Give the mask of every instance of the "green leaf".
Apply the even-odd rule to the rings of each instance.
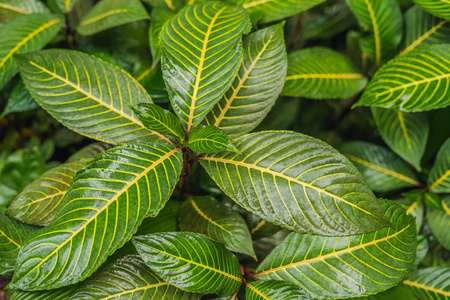
[[[402,14],[396,0],[347,0],[347,3],[360,24],[364,32],[359,41],[362,49],[375,64],[378,67],[394,53],[402,38],[403,26]]]
[[[157,105],[146,103],[142,103],[140,104],[130,105],[131,108],[145,127],[160,134],[172,136],[176,138],[181,142],[185,140],[185,133],[179,122],[178,118],[168,110],[164,109]]]
[[[361,141],[347,142],[339,148],[340,152],[353,162],[362,174],[373,191],[378,192],[384,192],[392,190],[415,186],[422,186],[415,175],[401,159],[387,149],[379,145]]]
[[[367,87],[361,99],[357,102],[355,106],[374,106],[394,109],[394,110],[406,112],[417,112],[430,110],[444,107],[450,105],[450,83],[448,79],[450,77],[448,63],[450,59],[450,46],[446,44],[441,44],[415,49],[402,56],[393,59],[384,65],[377,71]]]
[[[58,32],[62,25],[62,20],[51,15],[45,14],[32,14],[18,17],[5,25],[0,32],[0,89],[15,75],[16,75],[19,69],[16,62],[13,58],[13,55],[17,54],[30,52],[42,49]]]
[[[237,151],[233,144],[229,141],[227,135],[218,128],[211,126],[199,126],[194,128],[189,132],[188,137],[188,144],[189,148],[196,152],[206,153],[219,151],[224,150]]]
[[[434,208],[429,208],[427,212],[428,224],[434,236],[442,246],[448,250],[450,250],[450,236],[448,231],[450,227],[450,197],[448,196],[442,199],[442,204],[443,210],[438,209]]]
[[[411,214],[415,218],[416,222],[416,227],[419,234],[420,229],[421,229],[424,217],[425,208],[422,199],[422,190],[414,190],[407,193],[401,194],[406,197],[395,202],[399,204],[406,210],[407,214]]]
[[[450,3],[446,0],[413,0],[413,2],[424,10],[434,15],[445,19],[450,20]]]
[[[244,253],[256,259],[255,253],[253,249],[252,240],[250,233],[244,220],[238,213],[234,212],[228,207],[210,196],[198,196],[194,197],[190,196],[183,204],[181,208],[181,212],[179,216],[180,220],[180,230],[188,232],[201,233],[218,242],[224,244],[227,249],[234,252]]]
[[[72,294],[77,287],[77,285],[70,285],[72,286],[64,287],[59,289],[46,291],[25,291],[19,290],[15,291],[11,300],[65,300],[69,299]]]
[[[149,17],[145,8],[139,0],[102,0],[94,6],[94,8],[85,15],[76,30],[81,34],[86,36],[95,34],[113,27],[140,20],[149,19]]]
[[[440,299],[444,300],[450,298],[450,267],[438,267],[434,268],[419,269],[413,272],[407,279],[403,281],[403,284],[409,287],[418,298],[422,300],[429,300]]]
[[[418,300],[410,290],[405,286],[401,284],[398,285],[388,290],[377,294],[366,297],[350,298],[353,300],[407,300]]]
[[[425,235],[419,235],[417,241],[417,248],[416,255],[415,266],[419,266],[419,264],[423,261],[427,254],[429,250],[429,244],[428,237]]]
[[[428,179],[428,184],[430,192],[439,193],[450,193],[450,138],[445,141],[445,142],[441,147],[436,157],[436,161],[431,170]]]
[[[299,300],[303,300],[312,299],[307,293],[303,291],[298,287],[285,282],[275,281],[253,281],[255,282],[246,283],[246,296],[247,300],[284,300],[288,299]]]
[[[155,68],[150,67],[146,68],[141,68],[135,75],[135,77],[140,84],[145,88],[155,103],[165,103],[170,101],[163,77],[161,67]]]
[[[70,156],[67,162],[72,162],[77,161],[83,159],[90,159],[102,152],[111,148],[112,146],[108,144],[104,143],[96,142],[88,145],[77,151],[77,152]]]
[[[12,90],[8,100],[7,104],[2,113],[0,117],[1,118],[11,113],[23,112],[35,109],[39,107],[39,104],[35,101],[26,88],[22,80],[19,80],[14,86],[13,90]]]
[[[421,168],[421,159],[425,151],[426,146],[429,133],[429,124],[427,114],[423,113],[406,113],[389,109],[373,107],[372,112],[374,118],[379,132],[381,136],[386,143],[394,152],[412,165],[419,171]]]
[[[7,23],[18,16],[31,14],[32,13],[48,13],[50,12],[46,6],[40,1],[36,0],[0,0],[0,23]]]
[[[0,276],[10,277],[14,271],[14,267],[19,250],[27,237],[32,231],[36,230],[36,227],[24,224],[17,221],[8,217],[5,213],[4,209],[0,208]]]
[[[154,217],[146,218],[139,227],[135,235],[145,235],[153,233],[179,231],[178,217],[180,209],[182,202],[178,201],[168,201],[162,210]]]
[[[55,0],[57,6],[62,13],[67,14],[71,11],[78,0]]]
[[[170,196],[181,172],[182,163],[181,150],[170,145],[155,143],[135,144],[114,148],[100,154],[78,173],[66,194],[57,215],[50,225],[34,233],[21,248],[16,271],[12,282],[9,287],[30,290],[52,289],[78,282],[92,274],[114,251],[122,246],[134,233],[144,218],[149,215],[155,216]],[[35,259],[38,252],[39,259]]]
[[[238,154],[226,151],[200,158],[200,163],[223,191],[240,205],[253,213],[270,222],[298,232],[305,232],[330,236],[362,233],[379,229],[389,224],[372,192],[359,172],[345,157],[325,143],[309,136],[287,131],[269,131],[245,135],[233,141],[242,154]]]
[[[316,99],[347,98],[354,96],[362,90],[367,83],[367,79],[356,69],[348,58],[342,54],[333,50],[322,47],[313,47],[293,52],[288,55],[288,67],[285,85],[282,94],[286,96],[301,97]]]
[[[160,37],[162,29],[165,23],[172,19],[175,15],[175,13],[169,9],[159,8],[154,8],[151,13],[151,21],[149,31],[149,41],[152,57],[152,69],[160,62],[161,58],[161,54]]]
[[[417,234],[413,217],[406,214],[405,210],[390,200],[380,200],[381,206],[395,228],[388,227],[366,234],[341,237],[326,237],[322,236],[292,233],[260,264],[256,271],[255,278],[262,280],[283,280],[299,286],[306,290],[314,299],[328,299],[345,298],[371,295],[388,289],[398,284],[408,273],[414,265]]]
[[[266,237],[268,237],[273,235],[282,229],[282,228],[278,226],[268,222],[265,220],[253,214],[248,213],[247,218],[248,219],[246,219],[251,231],[250,231],[253,240],[257,240]]]
[[[230,87],[239,68],[243,54],[241,38],[242,34],[248,32],[250,26],[247,14],[241,7],[228,5],[217,1],[207,2],[208,3],[187,6],[173,19],[164,25],[161,36],[163,74],[167,85],[172,105],[187,132],[200,123],[206,115]]]
[[[264,28],[248,35],[243,38],[244,59],[231,87],[217,104],[213,108],[207,116],[205,120],[207,125],[218,127],[231,138],[236,138],[253,130],[263,120],[274,104],[278,97],[284,84],[284,78],[286,74],[287,62],[283,28],[284,22],[276,25]]]
[[[8,215],[22,222],[33,225],[46,226],[50,223],[57,213],[63,198],[67,191],[72,180],[77,172],[84,166],[87,161],[80,160],[66,163],[51,169],[46,172],[27,186],[13,201],[8,208]]]
[[[425,203],[427,207],[444,211],[444,210],[440,196],[436,194],[430,192],[426,192],[424,195],[424,197]]]
[[[132,299],[144,299],[167,300],[177,299],[178,300],[191,300],[200,299],[202,295],[185,292],[175,287],[164,281],[153,273],[138,255],[129,255],[117,260],[113,263],[103,267],[87,280],[71,295],[70,299],[84,300],[101,299],[115,299],[119,300]]]
[[[203,293],[216,293],[222,296],[231,295],[237,290],[243,281],[239,263],[235,256],[222,245],[212,241],[208,238],[200,234],[180,232],[174,232],[172,233],[161,233],[137,237],[132,240],[139,254],[155,273],[171,284],[187,291]]]
[[[401,52],[397,55],[402,55],[407,53],[413,49],[427,45],[446,43],[450,43],[450,21],[436,17],[424,11],[417,6],[412,6],[405,14],[405,37],[401,47]]]
[[[301,0],[303,1],[295,0],[229,0],[235,4],[242,5],[246,9],[249,14],[256,15],[261,15],[262,17],[260,21],[262,23],[267,23],[279,20],[291,16],[298,14],[311,8],[325,1],[326,0]]]
[[[135,117],[127,103],[152,102],[146,91],[128,74],[122,70],[89,55],[69,50],[46,50],[17,57],[21,75],[28,89],[37,102],[59,121],[69,128],[85,136],[114,144],[121,143],[146,141],[159,138],[168,139],[158,133],[150,131]]]

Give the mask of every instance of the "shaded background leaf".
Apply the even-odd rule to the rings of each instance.
[[[445,142],[441,147],[437,155],[436,160],[430,172],[428,179],[428,184],[430,192],[439,193],[450,193],[450,138],[445,141]]]
[[[6,23],[15,18],[19,16],[34,13],[48,13],[50,12],[46,6],[42,2],[38,0],[0,0],[0,23]]]

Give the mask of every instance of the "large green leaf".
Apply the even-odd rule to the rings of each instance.
[[[6,24],[0,31],[0,90],[19,70],[16,62],[13,58],[13,55],[17,54],[30,52],[42,49],[58,32],[62,25],[62,20],[54,16],[47,14],[33,14],[29,15],[24,15],[17,18]]]
[[[136,21],[146,19],[150,19],[145,8],[139,0],[102,0],[94,6],[94,8],[85,15],[77,28],[78,32],[83,35],[92,35],[107,29],[117,26]]]
[[[420,300],[446,300],[450,298],[450,267],[437,267],[435,268],[431,268],[421,269],[417,270],[410,275],[407,279],[403,281],[403,284],[409,287]]]
[[[388,146],[397,154],[412,165],[419,170],[421,169],[421,159],[425,151],[426,146],[429,133],[429,125],[428,118],[426,113],[406,113],[389,109],[373,107],[372,112],[374,118],[379,132],[381,136]]]
[[[414,3],[426,11],[441,18],[445,19],[450,20],[450,4],[448,0],[413,0]]]
[[[73,285],[53,290],[45,291],[27,291],[19,290],[15,291],[11,299],[12,300],[64,300],[71,299],[70,297],[74,291],[77,285]]]
[[[288,67],[285,85],[282,94],[287,96],[300,97],[304,97],[316,99],[347,98],[351,97],[358,93],[364,88],[367,83],[367,79],[353,65],[349,59],[342,54],[333,50],[322,47],[313,47],[293,52],[288,55]]]
[[[407,112],[417,112],[440,108],[450,105],[450,66],[447,65],[450,58],[450,45],[446,44],[418,48],[398,57],[393,59],[381,67],[374,76],[367,87],[362,97],[355,106],[377,106]]]
[[[278,20],[294,15],[307,10],[325,1],[326,0],[258,0],[229,0],[232,2],[241,5],[246,9],[249,14],[254,14],[258,16],[262,16],[260,22],[265,23],[272,22]]]
[[[246,283],[246,300],[286,300],[290,299],[295,300],[303,300],[312,299],[307,293],[303,291],[298,287],[290,284],[286,282],[274,281],[253,281],[255,282]]]
[[[402,55],[410,51],[415,48],[433,44],[448,43],[450,42],[450,21],[436,17],[424,11],[420,7],[414,6],[405,13],[405,37],[401,47],[401,51],[398,55]]]
[[[162,210],[158,214],[156,217],[150,217],[145,219],[139,227],[135,235],[144,235],[152,233],[167,232],[179,231],[179,224],[178,217],[180,209],[182,202],[173,200],[175,201],[168,201]]]
[[[174,12],[168,9],[162,8],[154,8],[151,13],[151,21],[149,31],[149,41],[152,57],[152,68],[155,68],[158,63],[160,62],[161,58],[161,54],[160,37],[162,28],[164,24],[175,16]]]
[[[218,127],[227,134],[231,138],[235,138],[247,133],[254,129],[264,118],[273,106],[279,95],[284,84],[284,78],[286,73],[287,63],[283,29],[284,22],[257,31],[244,37],[243,41],[244,55],[244,59],[237,75],[231,87],[217,104],[213,108],[207,116],[205,120],[206,124]]]
[[[245,135],[235,140],[234,145],[241,151],[241,155],[231,152],[221,152],[200,158],[200,163],[223,191],[240,205],[253,213],[270,222],[297,231],[331,236],[336,235],[345,235],[368,232],[387,226],[388,223],[372,192],[359,172],[345,157],[325,143],[305,135],[286,131],[270,131]]]
[[[372,189],[377,192],[382,192],[414,186],[422,186],[415,175],[403,161],[397,156],[384,147],[372,143],[359,141],[355,141],[346,143],[339,148],[340,152],[350,159],[360,171]]]
[[[55,1],[57,6],[62,13],[67,14],[71,11],[78,0],[53,0]]]
[[[235,256],[222,245],[212,241],[208,238],[200,234],[180,232],[175,232],[171,233],[162,233],[136,237],[132,240],[141,257],[154,272],[168,282],[184,290],[188,291],[204,293],[216,293],[222,296],[230,295],[236,291],[243,281],[239,263]]]
[[[419,300],[414,295],[405,285],[400,284],[388,290],[377,294],[366,297],[350,298],[353,300],[407,300]]]
[[[77,161],[83,159],[90,159],[102,152],[111,148],[111,145],[104,143],[96,142],[88,145],[82,148],[69,157],[70,158],[66,161],[68,162],[72,162]]]
[[[204,234],[212,239],[225,245],[228,250],[243,253],[256,258],[253,248],[251,235],[243,218],[237,213],[233,211],[228,207],[210,196],[199,196],[193,197],[191,196],[184,202],[179,216],[180,220],[180,229],[184,231]]]
[[[112,143],[120,143],[146,141],[158,138],[168,139],[158,133],[150,131],[137,119],[127,104],[143,102],[152,103],[148,94],[131,76],[122,70],[89,55],[69,50],[45,50],[17,57],[21,75],[28,89],[39,104],[55,117],[59,121],[69,128],[81,134],[95,139]]]
[[[450,197],[448,196],[442,199],[442,206],[444,210],[440,210],[432,208],[429,208],[427,214],[428,220],[428,224],[434,236],[444,248],[450,250],[450,236],[449,232],[450,226]]]
[[[393,54],[402,39],[403,25],[402,15],[398,4],[396,0],[346,0],[348,5],[359,22],[364,32],[359,41],[362,50],[374,61],[376,66],[380,66],[385,61]]]
[[[39,0],[0,0],[0,23],[6,23],[15,18],[22,15],[27,15],[33,13],[48,13],[49,11],[47,7]]]
[[[22,222],[29,224],[43,226],[47,226],[55,216],[61,204],[62,200],[68,189],[71,182],[78,170],[82,168],[87,161],[83,160],[79,161],[69,162],[56,167],[49,170],[27,186],[13,201],[8,208],[8,215]]]
[[[208,153],[211,152],[217,152],[223,150],[237,151],[232,143],[228,139],[227,135],[220,130],[219,128],[211,126],[199,126],[194,128],[189,132],[188,139],[188,144],[189,148],[196,152]]]
[[[91,161],[76,177],[68,190],[58,213],[50,225],[30,236],[19,252],[18,265],[10,287],[29,290],[51,289],[79,282],[94,272],[105,260],[111,254],[129,239],[146,216],[155,216],[164,205],[171,194],[181,172],[182,162],[180,150],[169,145],[154,143],[147,144],[135,144],[114,148],[104,152]]]
[[[405,210],[390,200],[380,200],[381,205],[394,228],[388,227],[366,234],[342,237],[326,237],[322,236],[292,233],[278,246],[269,255],[256,270],[256,278],[262,280],[283,280],[302,287],[316,299],[330,299],[363,296],[377,293],[397,285],[408,273],[414,265],[417,237],[414,218],[406,214]]]
[[[202,295],[186,292],[175,287],[164,281],[153,273],[138,255],[128,255],[117,260],[113,263],[103,267],[87,280],[71,295],[70,299],[83,300],[92,300],[111,299],[122,300],[141,299],[170,300],[174,299],[181,300],[191,300],[200,299]]]
[[[428,182],[429,190],[435,193],[450,193],[450,138],[445,141],[445,142],[441,147],[437,155],[435,163],[431,170],[428,178]]]
[[[161,32],[162,60],[164,77],[166,81],[171,102],[183,125],[188,132],[202,121],[204,117],[230,87],[239,68],[243,54],[241,39],[242,34],[248,32],[249,28],[248,16],[241,7],[228,5],[217,1],[212,1],[204,4],[192,5],[186,7],[173,19],[165,24]]]

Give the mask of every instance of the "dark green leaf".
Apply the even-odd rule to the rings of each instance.
[[[424,197],[425,203],[427,207],[439,210],[444,211],[444,210],[440,196],[436,194],[429,192],[428,192],[424,194]]]
[[[312,299],[307,293],[303,291],[298,287],[285,282],[275,281],[253,281],[255,282],[246,283],[246,300],[285,300],[289,299],[296,300],[305,300]]]
[[[11,300],[64,300],[71,299],[70,297],[78,285],[71,285],[73,286],[64,287],[59,289],[46,291],[23,291],[19,290],[15,291]]]
[[[415,266],[419,266],[419,265],[423,260],[426,256],[428,252],[429,248],[429,244],[428,237],[425,235],[419,235],[417,241],[417,248],[416,255]]]
[[[450,20],[450,3],[446,0],[412,0],[414,3],[426,11],[434,15],[445,19]]]
[[[0,23],[6,23],[15,18],[22,15],[27,15],[33,13],[48,13],[50,12],[46,6],[42,2],[38,0],[0,0]]]
[[[407,279],[403,281],[403,284],[409,287],[420,300],[445,300],[449,299],[450,295],[450,267],[438,267],[434,268],[419,269],[413,272]]]
[[[149,32],[149,40],[152,57],[152,69],[160,62],[161,58],[161,54],[160,37],[162,28],[164,24],[170,20],[175,16],[174,12],[168,9],[160,8],[154,8],[151,13],[151,20]]]
[[[211,126],[199,126],[194,128],[189,132],[188,137],[188,144],[189,148],[196,152],[206,153],[222,151],[223,150],[237,151],[233,144],[229,141],[227,135],[218,128]]]
[[[71,11],[78,0],[53,0],[55,1],[57,6],[62,13],[67,14]],[[83,0],[81,1],[85,1],[87,0]]]
[[[140,84],[145,88],[155,103],[164,103],[169,102],[169,97],[166,88],[162,73],[161,67],[157,66],[155,69],[150,66],[142,66],[135,75],[135,77]]]
[[[282,228],[278,226],[268,222],[265,220],[253,214],[249,213],[247,216],[247,222],[249,225],[251,231],[250,231],[253,240],[257,240],[262,238],[271,236],[281,230]]]
[[[353,300],[418,300],[414,295],[405,285],[400,284],[388,290],[377,294],[366,297],[354,298],[350,298]]]
[[[433,208],[429,208],[427,213],[428,219],[428,224],[432,232],[435,237],[444,248],[450,250],[450,236],[449,232],[450,224],[450,197],[448,196],[442,199],[442,204],[443,210]]]
[[[90,159],[102,152],[111,148],[111,145],[104,143],[92,143],[87,146],[86,146],[79,150],[71,156],[69,158],[66,162],[71,162],[76,161],[82,159]]]
[[[411,214],[415,218],[416,222],[416,227],[419,234],[423,222],[425,209],[424,205],[422,201],[423,195],[423,191],[419,189],[415,190],[405,193],[401,194],[406,198],[395,201],[399,204],[406,210],[407,214]]]
[[[0,117],[1,118],[11,113],[22,112],[32,110],[38,108],[39,104],[35,101],[26,88],[22,80],[19,80],[15,85],[8,99],[7,104],[2,113]]]
[[[178,217],[180,209],[182,202],[178,201],[168,201],[162,210],[158,213],[159,214],[155,217],[146,218],[139,227],[135,235],[144,235],[154,233],[179,231]]]
[[[429,190],[435,193],[450,193],[450,138],[445,141],[445,142],[441,147],[437,155],[435,163],[431,170],[428,178],[428,182]]]

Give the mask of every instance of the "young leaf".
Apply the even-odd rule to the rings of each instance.
[[[330,236],[362,233],[371,231],[384,227],[389,224],[372,192],[359,172],[345,157],[325,143],[305,135],[286,131],[269,131],[245,135],[235,140],[235,145],[242,153],[241,155],[226,151],[200,158],[200,163],[223,191],[240,205],[253,213],[270,222],[301,233],[305,232]]]
[[[420,269],[413,272],[407,279],[403,281],[403,284],[409,287],[418,298],[422,300],[447,299],[450,297],[450,267],[434,267],[432,268]]]
[[[151,130],[159,133],[165,135],[169,135],[177,138],[180,142],[184,141],[185,137],[185,133],[179,122],[178,118],[168,110],[164,109],[157,105],[146,103],[142,103],[140,104],[130,105],[130,107],[137,116],[144,126]]]
[[[242,59],[242,50],[241,35],[249,31],[249,22],[247,14],[241,7],[228,5],[217,1],[207,2],[208,3],[187,6],[173,19],[165,24],[161,32],[162,61],[164,78],[168,86],[168,90],[172,105],[187,132],[200,123],[208,112],[221,98],[225,92],[229,89],[238,70]]]
[[[0,0],[0,23],[7,23],[13,19],[22,15],[27,15],[33,13],[48,13],[50,12],[46,6],[40,1],[36,0]]]
[[[450,76],[448,62],[450,59],[450,46],[446,44],[441,44],[415,49],[402,56],[393,59],[379,69],[370,82],[361,98],[355,106],[375,106],[394,109],[405,112],[417,112],[440,108],[450,105],[450,82],[448,79]]]
[[[392,55],[402,39],[403,25],[402,15],[398,4],[396,0],[347,0],[347,3],[363,29],[364,33],[360,39],[360,45],[362,49],[375,64],[378,67]]]
[[[112,146],[108,144],[104,143],[96,142],[88,145],[79,150],[71,156],[69,158],[66,162],[72,162],[77,161],[83,159],[90,159],[102,152],[111,148]]]
[[[62,13],[67,14],[71,11],[78,0],[55,0],[57,6]]]
[[[360,171],[371,188],[376,192],[382,192],[414,186],[422,186],[415,175],[401,159],[387,149],[381,146],[367,142],[357,141],[346,143],[339,148],[340,152],[353,162]]]
[[[50,223],[57,213],[63,198],[67,191],[71,182],[76,174],[85,164],[87,160],[69,162],[56,167],[49,170],[27,186],[13,201],[8,208],[8,215],[22,222],[33,225],[46,226]]]
[[[18,71],[18,67],[15,60],[13,59],[13,55],[17,54],[30,52],[42,49],[58,32],[62,25],[62,20],[48,14],[33,14],[29,15],[24,15],[17,18],[6,24],[0,31],[0,90]]]
[[[200,234],[177,232],[171,233],[162,233],[136,237],[132,240],[139,254],[155,273],[171,284],[187,291],[203,293],[215,293],[221,296],[225,296],[230,295],[236,291],[243,281],[239,263],[235,256],[222,245],[212,241],[208,238]]]
[[[212,197],[208,196],[199,196],[193,197],[191,196],[183,203],[179,217],[180,219],[180,230],[188,232],[201,233],[218,242],[224,244],[227,249],[234,252],[244,253],[252,257],[256,258],[253,248],[251,235],[244,220],[240,215]]]
[[[249,300],[284,300],[288,299],[299,300],[307,300],[312,299],[310,295],[305,292],[298,287],[290,284],[286,282],[278,281],[253,281],[255,282],[246,283],[246,299]]]
[[[149,215],[154,216],[159,212],[171,194],[181,172],[181,150],[170,145],[155,143],[135,144],[114,148],[104,152],[91,161],[76,177],[66,195],[56,217],[49,226],[34,233],[23,246],[19,254],[18,265],[10,288],[33,290],[53,289],[78,282],[92,274],[104,261],[110,255],[130,238],[144,218]],[[36,248],[40,258],[36,259]]]
[[[38,108],[39,104],[35,101],[26,88],[22,80],[19,80],[14,86],[13,90],[12,90],[8,100],[7,104],[2,113],[0,117],[1,118],[11,113],[22,112],[32,110]]]
[[[447,228],[450,228],[450,197],[448,196],[442,199],[442,204],[443,210],[438,209],[434,208],[429,208],[427,214],[428,220],[428,224],[434,236],[444,248],[450,250],[450,235]]]
[[[297,97],[305,97],[315,99],[346,98],[352,97],[361,91],[367,83],[367,78],[356,69],[348,58],[336,51],[322,47],[314,47],[293,52],[288,55],[288,67],[285,86],[282,92],[283,95]]]
[[[77,287],[77,285],[73,285],[53,290],[45,291],[27,291],[19,290],[15,291],[11,299],[12,300],[64,300],[71,299],[70,297],[74,291]]]
[[[446,0],[413,0],[413,2],[424,10],[434,15],[445,19],[450,20],[450,3]]]
[[[429,175],[428,180],[428,184],[430,192],[439,193],[450,193],[450,138],[445,141],[445,142],[441,147],[437,155],[435,163],[432,168]]]
[[[160,138],[170,141],[156,132],[149,131],[133,114],[127,103],[152,102],[146,91],[128,74],[122,70],[89,55],[69,50],[45,50],[16,57],[22,77],[28,89],[37,102],[65,126],[81,134],[98,140],[116,144],[120,143],[146,141]]]
[[[194,128],[189,132],[188,139],[188,144],[189,148],[196,152],[206,153],[219,151],[224,150],[237,151],[233,144],[229,141],[227,135],[220,130],[219,128],[211,126],[199,126]]]
[[[395,228],[387,227],[374,232],[358,235],[342,237],[326,237],[322,236],[292,233],[260,264],[256,271],[255,278],[262,280],[283,280],[299,286],[306,290],[314,299],[329,299],[365,296],[383,291],[398,284],[408,273],[414,265],[417,234],[413,217],[406,214],[405,210],[390,200],[380,200],[381,206]]]
[[[164,281],[153,273],[138,255],[128,255],[117,260],[113,263],[103,267],[76,289],[69,299],[85,300],[98,299],[144,299],[167,300],[177,299],[178,300],[196,300],[201,298],[201,294],[188,293],[177,288]]]
[[[174,12],[168,9],[160,8],[154,8],[151,13],[151,21],[149,31],[149,40],[152,57],[152,69],[160,62],[161,58],[161,54],[160,37],[163,25],[170,20],[175,16]]]
[[[446,43],[450,43],[450,21],[436,17],[424,11],[417,6],[414,6],[405,13],[405,37],[401,47],[402,49],[398,55],[403,55],[416,48],[428,45]]]
[[[426,146],[429,133],[429,125],[427,113],[407,113],[384,108],[372,107],[372,113],[374,118],[379,132],[381,136],[386,143],[394,152],[412,165],[419,171],[421,168],[421,159],[425,151]]]
[[[150,19],[145,8],[139,0],[102,0],[94,6],[92,10],[84,16],[77,28],[78,32],[83,35],[92,35],[113,27],[141,20]]]
[[[207,125],[218,127],[231,138],[235,138],[252,131],[263,120],[274,104],[279,95],[284,84],[284,78],[286,74],[287,62],[284,38],[283,27],[284,23],[280,23],[257,31],[244,37],[243,39],[244,59],[231,87],[217,104],[213,108],[207,116],[205,120]]]

